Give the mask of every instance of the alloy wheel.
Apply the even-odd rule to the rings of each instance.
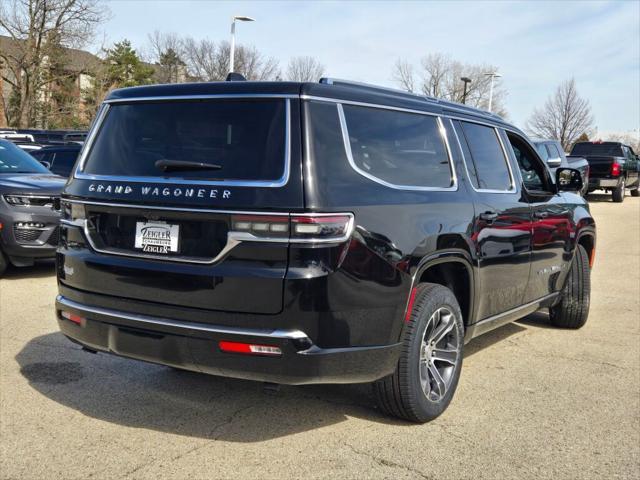
[[[451,385],[460,356],[461,335],[456,325],[456,318],[452,311],[446,307],[441,307],[432,314],[427,323],[421,344],[420,357],[420,379],[422,388],[425,395],[431,402],[438,402],[443,399]]]

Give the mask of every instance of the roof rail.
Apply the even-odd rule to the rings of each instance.
[[[406,96],[418,100],[425,100],[437,103],[441,101],[434,97],[416,94],[408,91],[389,87],[384,87],[366,83],[334,78],[324,77],[320,79],[319,83],[323,84],[332,85],[351,87],[365,89],[385,93],[389,93]]]
[[[416,100],[426,101],[436,103],[447,109],[447,107],[460,111],[467,111],[472,114],[481,114],[495,118],[499,120],[504,121],[501,116],[491,112],[474,107],[447,100],[444,100],[425,95],[421,95],[398,89],[380,86],[359,82],[334,78],[324,77],[320,79],[319,83],[328,85],[332,85],[350,87],[385,93],[389,93],[402,96]]]

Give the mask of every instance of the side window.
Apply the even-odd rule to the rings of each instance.
[[[471,159],[466,159],[472,182],[477,189],[508,191],[512,189],[513,185],[507,161],[496,131],[494,128],[473,123],[461,121],[460,125],[468,146]]]
[[[535,152],[529,146],[526,141],[516,135],[511,133],[507,133],[508,137],[522,176],[525,187],[528,191],[535,192],[549,192],[553,190],[548,184],[548,178],[546,175],[546,170],[544,166],[536,156]]]
[[[354,168],[367,177],[380,180],[393,186],[412,187],[416,188],[429,187],[447,188],[453,186],[453,176],[442,133],[436,117],[381,109],[347,105],[343,105],[344,119],[348,136]]]
[[[52,167],[51,169],[53,172],[63,176],[69,176],[78,156],[78,152],[72,151],[65,151],[63,152],[57,152],[54,157]]]
[[[550,157],[549,151],[548,150],[546,144],[542,143],[538,143],[535,145],[538,153],[542,159],[542,160],[546,162]]]
[[[557,158],[561,158],[561,155],[556,145],[550,143],[545,145],[548,151],[548,158],[556,159]],[[545,159],[543,158],[543,160],[547,160]]]

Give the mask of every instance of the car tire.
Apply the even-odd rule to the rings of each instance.
[[[625,182],[624,177],[616,188],[612,190],[612,196],[613,202],[620,203],[624,201],[625,193]]]
[[[1,249],[0,252],[0,277],[2,277],[5,272],[7,268],[9,263],[7,258],[2,251]]]
[[[636,197],[640,196],[640,187],[636,187],[636,188],[630,191],[631,196]]]
[[[554,306],[550,308],[550,319],[552,324],[558,327],[564,328],[575,329],[581,328],[586,322],[588,317],[590,302],[590,271],[589,258],[587,253],[583,246],[578,245],[572,262],[570,271],[564,287],[561,293],[560,301]]]
[[[464,338],[464,327],[461,311],[457,301],[450,289],[437,284],[423,283],[416,288],[412,311],[404,329],[402,341],[402,351],[395,372],[391,375],[374,383],[374,392],[380,409],[389,415],[413,422],[423,423],[439,416],[449,405],[456,389],[462,365]]]

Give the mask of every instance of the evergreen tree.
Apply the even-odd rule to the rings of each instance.
[[[163,83],[179,83],[182,79],[181,71],[185,71],[185,63],[174,49],[169,48],[160,55],[159,60],[160,70],[158,73],[159,80]]]
[[[152,76],[155,70],[141,61],[136,52],[132,47],[130,41],[125,40],[114,44],[113,48],[107,50],[107,54],[105,59],[106,67],[106,76],[107,84],[115,88],[122,87],[128,87],[148,84],[152,82]]]

